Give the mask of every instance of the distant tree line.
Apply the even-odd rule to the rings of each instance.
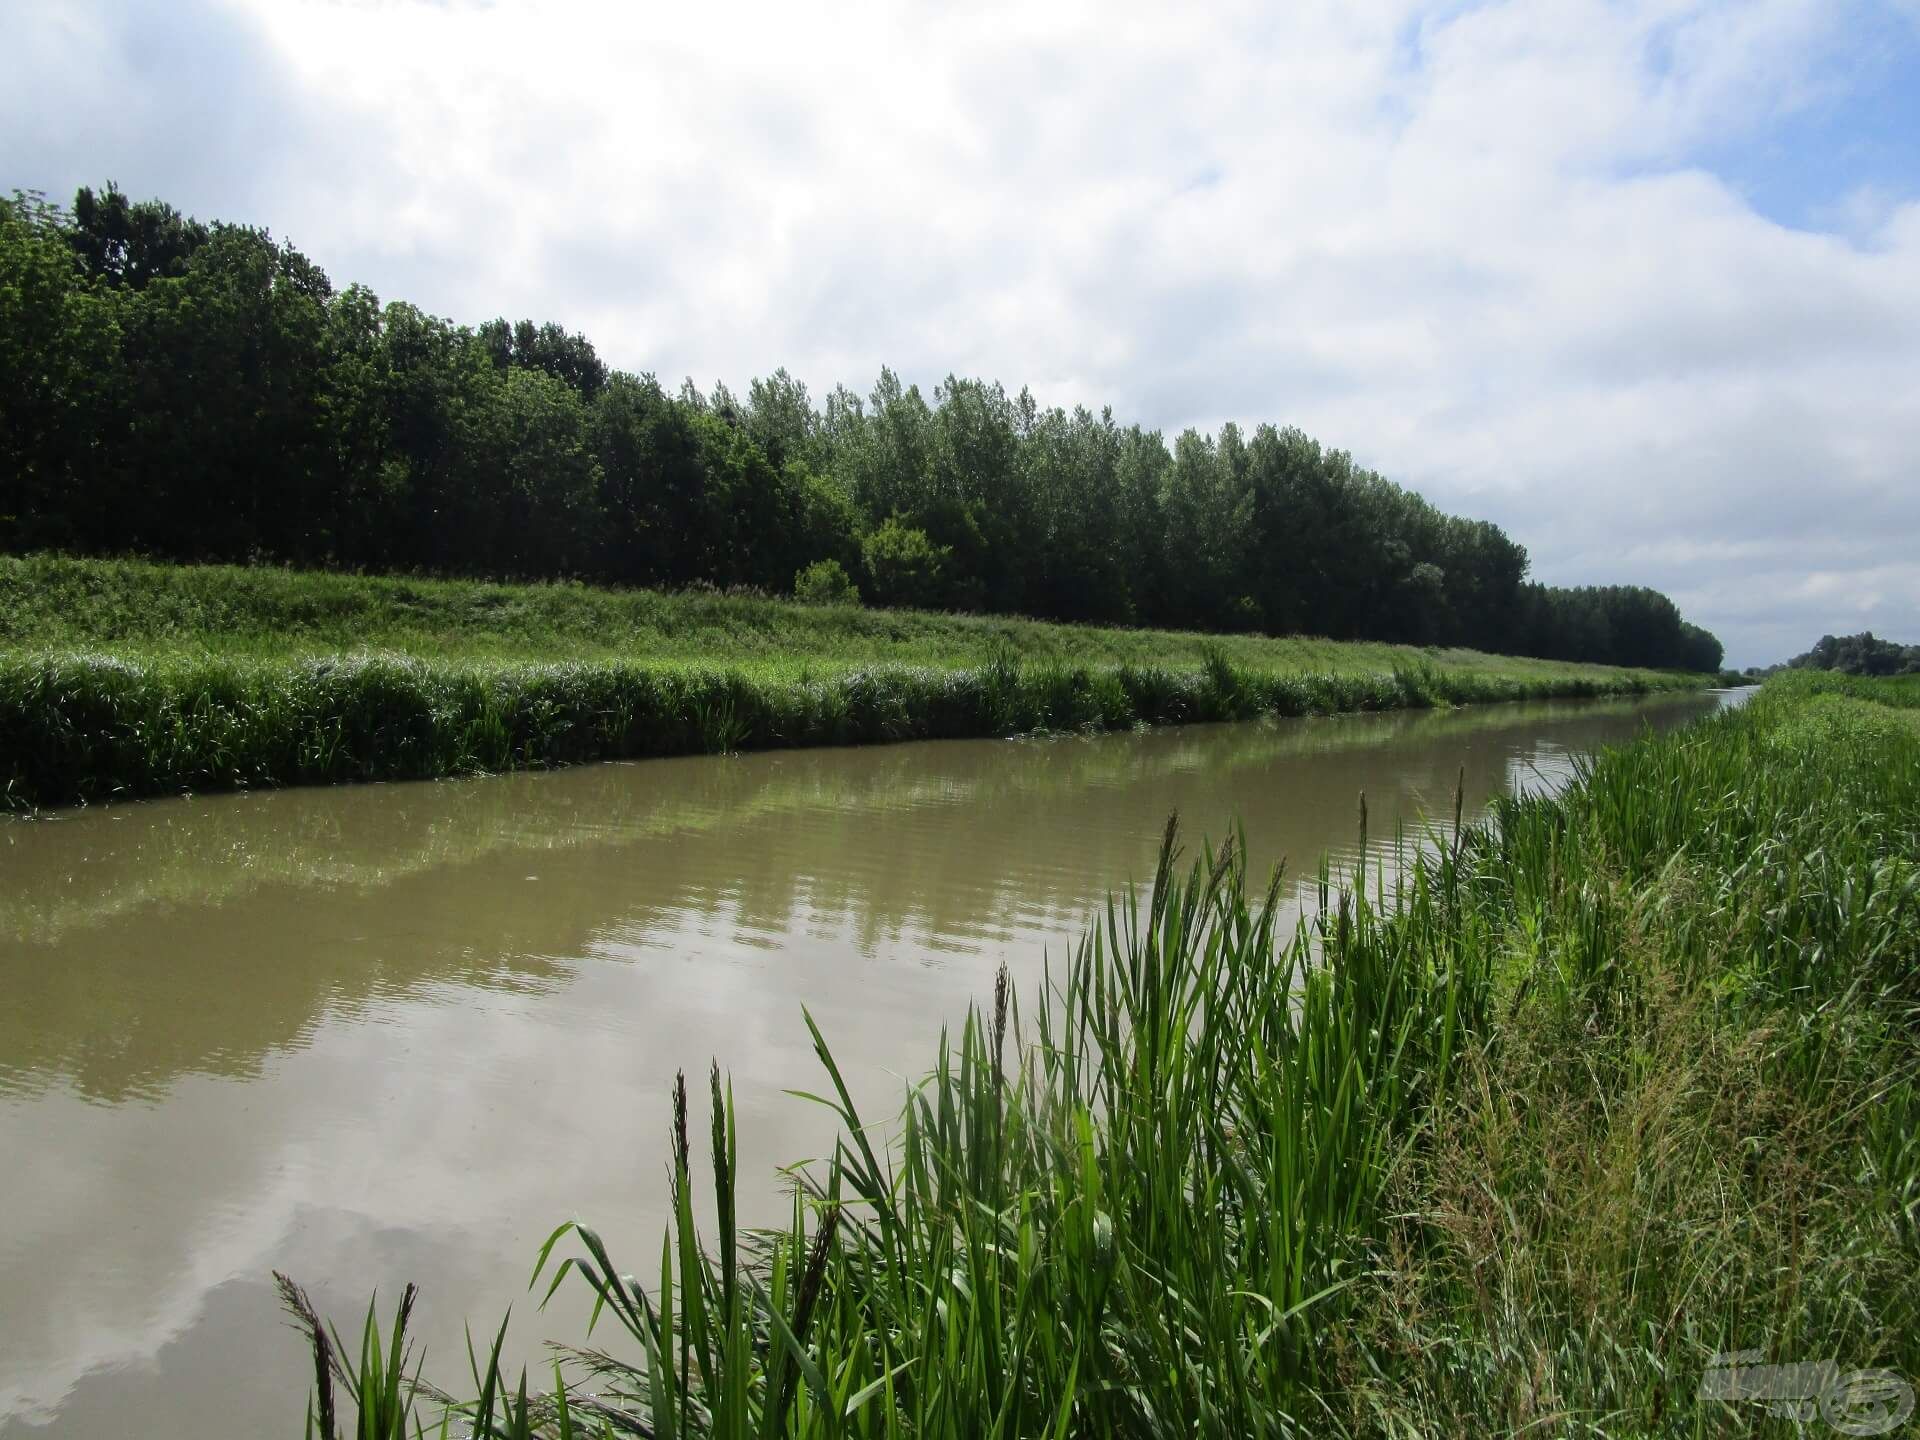
[[[783,369],[741,394],[611,370],[584,336],[529,321],[462,327],[356,285],[337,290],[316,264],[259,228],[193,221],[160,201],[134,203],[112,186],[60,208],[27,194],[0,205],[0,547],[519,577],[577,577],[622,585],[752,587],[830,597],[858,592],[877,604],[1028,614],[1048,618],[1458,645],[1566,659],[1714,671],[1722,647],[1659,593],[1639,587],[1560,589],[1528,582],[1527,552],[1493,524],[1454,517],[1293,428],[1163,436],[1081,408],[1061,411],[982,380],[950,378],[928,398],[885,369],[867,397],[838,386],[819,404]]]
[[[1809,651],[1790,660],[1787,668],[1827,670],[1862,676],[1885,676],[1920,673],[1920,646],[1906,646],[1878,638],[1870,632],[1845,637],[1823,636]]]

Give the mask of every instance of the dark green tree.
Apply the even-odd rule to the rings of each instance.
[[[835,562],[880,603],[1034,613],[1042,617],[1401,640],[1638,665],[1717,669],[1720,647],[1660,593],[1638,586],[1553,588],[1528,581],[1528,553],[1494,524],[1454,517],[1295,429],[1188,431],[1174,441],[1083,408],[1043,410],[1028,391],[950,374],[928,397],[885,368],[866,398],[837,386],[820,407],[786,370],[750,383],[743,400],[722,383],[667,393],[652,375],[612,371],[584,336],[551,322],[491,320],[472,330],[352,286],[338,293],[313,261],[260,229],[199,222],[110,186],[80,191],[70,212],[18,194],[0,210],[0,546],[523,576],[580,575],[621,584],[745,586],[783,592],[818,562]],[[1807,661],[1880,673],[1914,655],[1868,636],[1823,640]]]

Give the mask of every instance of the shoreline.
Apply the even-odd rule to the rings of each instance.
[[[1234,664],[1216,652],[1198,670],[1129,664],[1107,666],[1000,658],[970,668],[881,663],[815,678],[757,674],[747,668],[634,661],[437,661],[389,650],[306,658],[139,658],[107,652],[0,656],[0,809],[28,812],[168,794],[449,777],[665,756],[1055,733],[1554,699],[1595,699],[1707,688],[1707,678],[1629,671],[1523,676],[1428,665],[1397,666],[1388,673],[1272,673]]]
[[[810,604],[762,595],[605,589],[565,583],[516,584],[46,556],[0,557],[0,813],[164,794],[497,773],[603,760],[1159,725],[1703,688],[1713,677],[1385,642],[1123,628],[998,616]]]

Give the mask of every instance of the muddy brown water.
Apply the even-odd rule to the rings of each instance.
[[[387,1304],[414,1279],[429,1374],[453,1386],[465,1372],[464,1322],[489,1331],[512,1305],[511,1351],[535,1360],[542,1337],[580,1338],[585,1308],[565,1294],[542,1316],[526,1288],[535,1250],[559,1221],[577,1215],[603,1231],[622,1266],[647,1274],[660,1253],[670,1083],[685,1068],[701,1098],[710,1058],[732,1074],[750,1221],[784,1214],[774,1167],[821,1153],[835,1133],[828,1117],[784,1088],[823,1088],[799,1010],[809,1007],[870,1114],[885,1116],[1005,959],[1026,994],[1111,888],[1149,879],[1160,829],[1177,808],[1191,842],[1242,822],[1257,871],[1281,858],[1309,878],[1321,853],[1351,857],[1362,789],[1375,838],[1449,812],[1462,765],[1469,812],[1514,787],[1562,784],[1577,752],[1702,715],[1726,697],[1701,695],[1183,728],[1116,736],[944,743],[656,761],[476,780],[175,799],[0,824],[0,1436],[298,1434],[309,1364],[276,1308],[269,1272],[290,1270],[349,1332],[376,1286]]]

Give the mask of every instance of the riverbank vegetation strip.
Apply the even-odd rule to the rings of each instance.
[[[804,1174],[786,1230],[739,1231],[733,1107],[718,1070],[709,1079],[710,1138],[695,1138],[695,1101],[678,1086],[671,1144],[674,1219],[655,1257],[624,1270],[602,1232],[569,1222],[538,1255],[534,1289],[589,1285],[599,1323],[545,1383],[509,1383],[481,1353],[456,1424],[481,1435],[1250,1435],[1707,1434],[1745,1430],[1754,1401],[1702,1378],[1730,1351],[1753,1363],[1831,1363],[1802,1400],[1855,1427],[1894,1416],[1920,1370],[1920,865],[1920,686],[1799,674],[1774,681],[1748,707],[1598,755],[1562,795],[1502,800],[1484,826],[1438,826],[1390,867],[1320,879],[1297,929],[1282,925],[1287,882],[1248,875],[1232,843],[1180,863],[1171,826],[1150,896],[1113,901],[1064,968],[1023,1008],[1003,978],[884,1129],[856,1111],[819,1029],[820,1094],[846,1127],[833,1160]],[[405,1304],[384,1345],[371,1313],[357,1363],[286,1282],[316,1356],[309,1434],[358,1409],[362,1434],[393,1435],[440,1403],[404,1361]]]
[[[816,605],[759,597],[356,577],[258,567],[192,567],[51,557],[0,557],[0,793],[13,809],[185,790],[446,776],[628,757],[1160,724],[1549,697],[1620,694],[1699,683],[1695,677],[1409,646],[1067,626],[1024,620]]]

